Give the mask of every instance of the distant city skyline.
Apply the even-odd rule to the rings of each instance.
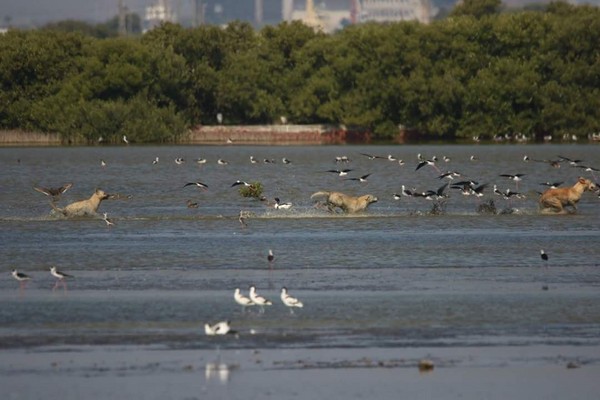
[[[5,26],[9,23],[14,26],[37,26],[52,22],[73,19],[94,23],[103,22],[116,16],[118,12],[118,0],[49,0],[45,1],[33,0],[0,0],[0,25]],[[224,18],[233,19],[252,20],[254,16],[253,9],[255,0],[203,0],[206,5],[206,13],[208,17],[213,16],[220,11]],[[266,23],[270,20],[281,20],[281,0],[263,0],[263,11]],[[144,16],[146,7],[156,4],[158,0],[123,0],[123,4],[133,13]],[[192,18],[194,0],[172,0],[173,5],[180,13],[183,19]]]
[[[33,27],[40,26],[50,22],[72,19],[95,23],[104,22],[116,16],[118,12],[118,0],[0,0],[0,26]],[[206,19],[207,23],[224,22],[235,19],[254,22],[254,0],[203,0],[206,5]],[[263,23],[279,23],[282,19],[282,0],[263,0]],[[144,17],[146,7],[157,3],[157,0],[123,0],[124,5],[132,12]],[[181,22],[193,19],[192,13],[194,0],[172,0],[173,4],[179,9]],[[332,5],[338,9],[346,4],[350,7],[350,0],[314,0],[315,5],[326,3],[328,7]],[[505,4],[513,6],[517,4],[546,3],[551,0],[502,0]],[[600,5],[600,0],[568,0],[572,3]],[[434,5],[453,4],[456,0],[433,0]],[[297,8],[303,4],[305,0],[293,0]]]

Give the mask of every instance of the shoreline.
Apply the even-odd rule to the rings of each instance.
[[[223,145],[227,144],[246,145],[267,145],[278,146],[301,145],[336,145],[369,144],[394,145],[405,144],[503,144],[551,144],[551,142],[502,140],[504,141],[487,140],[476,142],[460,138],[450,141],[439,138],[425,137],[417,138],[408,131],[401,131],[391,139],[383,141],[375,141],[367,130],[361,129],[348,129],[343,125],[327,125],[323,124],[303,125],[286,125],[263,125],[199,126],[192,129],[175,142],[163,143],[144,143],[140,145]],[[85,141],[64,142],[57,133],[28,132],[16,130],[0,130],[0,147],[37,146],[102,146],[121,145],[123,143],[89,143]],[[598,139],[591,138],[588,140],[579,142],[593,144],[600,143]],[[572,143],[558,140],[553,144]],[[136,144],[133,139],[132,144]]]
[[[414,399],[531,399],[594,398],[600,389],[600,349],[596,346],[530,346],[411,348],[338,348],[253,349],[221,350],[219,343],[227,338],[207,338],[215,345],[215,350],[176,349],[160,346],[61,346],[30,349],[16,349],[0,352],[0,387],[7,398],[45,399],[51,386],[53,397],[66,400],[85,398],[105,399],[120,398],[144,399],[175,398],[248,399],[274,397],[281,399],[303,399],[326,398],[338,399],[379,398],[396,398],[400,393]],[[432,361],[435,367],[427,372],[419,371],[418,364],[423,358]],[[67,381],[69,384],[57,384],[57,379]]]

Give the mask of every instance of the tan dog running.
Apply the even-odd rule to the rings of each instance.
[[[370,204],[378,201],[377,197],[369,194],[358,197],[352,196],[339,192],[334,192],[320,191],[311,195],[311,199],[321,196],[327,196],[327,204],[330,210],[332,210],[337,207],[348,213],[356,213],[365,210]]]
[[[68,205],[64,208],[58,208],[52,202],[51,204],[54,210],[61,213],[67,217],[74,217],[95,216],[99,215],[96,213],[101,202],[110,196],[100,189],[96,189],[94,193],[89,199],[85,200],[78,201]]]
[[[586,190],[591,191],[596,190],[596,185],[591,180],[580,177],[573,187],[565,188],[547,189],[540,197],[539,202],[541,208],[541,212],[547,214],[564,214],[568,212],[563,208],[570,205],[574,212],[577,210],[576,205]]]

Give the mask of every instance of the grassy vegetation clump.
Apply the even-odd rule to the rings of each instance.
[[[242,186],[239,190],[240,195],[244,197],[254,198],[259,199],[262,197],[263,189],[263,185],[259,182],[253,182],[248,186]]]

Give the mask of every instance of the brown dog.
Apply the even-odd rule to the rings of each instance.
[[[551,214],[563,214],[567,212],[563,207],[572,206],[573,212],[577,210],[576,205],[585,191],[592,191],[596,189],[596,185],[591,180],[580,177],[573,187],[565,188],[547,189],[540,197],[539,202],[542,213]]]
[[[74,217],[95,216],[99,215],[96,213],[101,202],[110,196],[100,189],[96,189],[93,195],[89,199],[85,200],[78,201],[68,205],[63,209],[56,207],[53,202],[51,204],[54,210],[61,213],[67,217]]]
[[[370,204],[378,201],[377,197],[369,194],[358,197],[351,196],[340,192],[334,192],[320,191],[312,194],[310,199],[321,196],[327,196],[327,204],[330,210],[332,210],[337,207],[348,213],[356,213],[365,210]]]

